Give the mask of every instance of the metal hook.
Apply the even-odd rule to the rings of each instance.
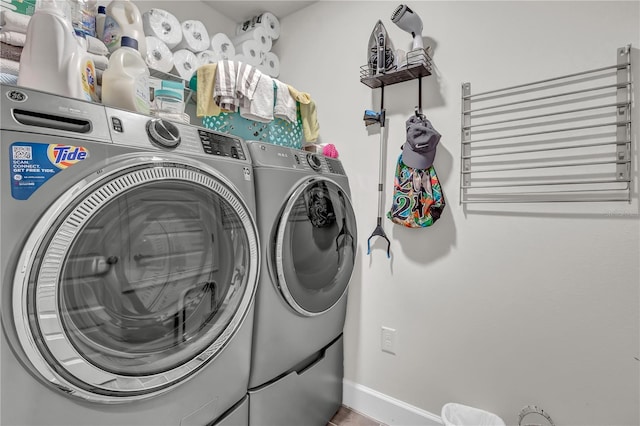
[[[335,239],[336,243],[336,251],[338,251],[338,255],[340,260],[340,243],[339,241],[342,236],[343,238],[343,242],[346,242],[349,238],[351,241],[351,246],[353,251],[355,252],[354,241],[353,235],[351,233],[348,229],[345,215],[342,219],[342,226]],[[341,211],[346,214],[346,204],[345,200],[344,195],[340,190],[338,193],[340,199],[341,205]]]
[[[375,236],[379,236],[385,239],[387,243],[387,257],[390,258],[390,241],[386,235],[386,234],[381,224],[381,219],[379,216],[377,220],[378,221],[377,225],[373,232],[367,241],[367,249],[368,247],[367,255],[370,255],[371,251],[370,243],[371,239]]]

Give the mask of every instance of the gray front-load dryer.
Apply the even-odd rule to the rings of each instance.
[[[0,169],[0,258],[1,280],[0,305],[2,310],[1,423],[8,425],[144,425],[201,426],[248,417],[247,385],[249,376],[254,297],[260,262],[251,161],[244,141],[207,130],[5,84],[1,86]]]
[[[357,237],[355,215],[351,204],[348,180],[340,161],[299,150],[257,142],[248,142],[254,168],[259,232],[263,257],[257,294],[249,391],[250,425],[325,425],[339,407],[342,397],[343,356],[342,347],[342,332],[345,320],[348,285],[354,266]]]

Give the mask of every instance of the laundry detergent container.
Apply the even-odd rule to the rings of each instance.
[[[442,421],[445,426],[505,426],[505,422],[498,416],[492,413],[479,409],[456,403],[447,403],[442,407],[441,414]]]

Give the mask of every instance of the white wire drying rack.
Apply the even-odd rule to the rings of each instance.
[[[513,203],[631,201],[631,142],[632,106],[630,45],[617,49],[617,61],[615,65],[485,92],[472,94],[470,82],[462,84],[462,101],[460,203]]]

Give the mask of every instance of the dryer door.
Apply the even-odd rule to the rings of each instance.
[[[287,201],[278,224],[272,253],[280,291],[293,309],[302,315],[313,316],[321,314],[332,308],[346,292],[354,265],[357,235],[355,215],[347,192],[331,179],[313,177],[305,181],[296,188]]]
[[[82,180],[49,209],[36,226],[23,251],[14,281],[13,308],[19,338],[29,360],[43,378],[72,395],[99,402],[120,402],[145,398],[165,391],[190,377],[222,351],[245,319],[255,290],[259,257],[255,223],[243,200],[228,180],[206,165],[182,158],[166,157],[122,159]]]

